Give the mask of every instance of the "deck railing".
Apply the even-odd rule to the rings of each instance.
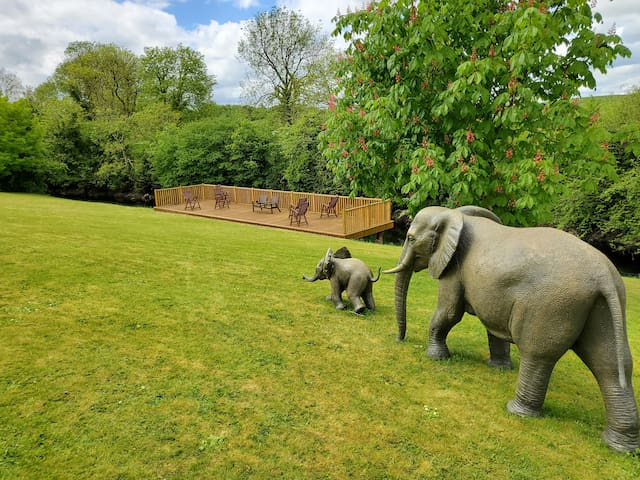
[[[270,198],[274,195],[278,197],[281,208],[285,210],[291,205],[296,205],[300,198],[307,198],[309,202],[309,212],[321,213],[323,204],[327,204],[334,195],[276,190],[245,187],[227,186],[216,186],[208,184],[200,184],[155,190],[155,203],[156,207],[180,205],[184,202],[183,191],[189,189],[203,201],[215,199],[215,188],[222,188],[228,195],[231,203],[242,204],[250,204],[263,194]],[[343,220],[343,235],[348,236],[363,232],[377,233],[383,225],[388,229],[391,223],[391,201],[375,198],[338,196],[337,209]]]
[[[391,204],[390,200],[383,201],[378,199],[377,202],[346,209],[342,211],[343,225],[343,235],[350,236],[358,232],[365,236],[371,233],[376,233],[378,227],[384,225],[390,226],[391,218]]]

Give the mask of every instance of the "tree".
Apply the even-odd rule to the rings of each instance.
[[[214,76],[208,74],[203,55],[193,49],[180,45],[175,48],[163,47],[145,48],[145,52],[141,60],[142,95],[145,101],[167,103],[174,111],[197,110],[212,97],[212,89],[216,82]]]
[[[47,180],[47,189],[53,193],[84,197],[95,187],[95,174],[100,165],[99,148],[89,139],[87,115],[85,110],[69,96],[59,97],[57,87],[51,82],[45,82],[36,88],[29,100],[38,120],[44,131],[43,141],[48,157],[61,166],[61,174]]]
[[[18,76],[8,71],[4,68],[0,68],[0,96],[4,96],[8,98],[9,101],[15,101],[24,96],[26,90],[22,82]]]
[[[152,163],[155,174],[163,187],[199,183],[225,184],[252,187],[281,188],[282,166],[278,163],[282,156],[275,141],[275,131],[280,125],[279,119],[250,107],[230,106],[224,107],[216,106],[210,113],[209,117],[168,128],[159,136],[152,150]]]
[[[334,183],[334,176],[331,171],[327,169],[326,162],[322,156],[317,154],[318,136],[321,131],[324,115],[324,111],[314,108],[308,108],[299,114],[293,124],[285,126],[277,132],[278,140],[285,166],[281,176],[286,183],[286,189],[293,191],[343,194],[347,192]]]
[[[302,103],[305,98],[311,96],[311,91],[321,77],[317,74],[323,64],[326,54],[332,47],[328,36],[321,34],[319,27],[315,27],[301,15],[281,7],[274,7],[269,11],[260,13],[243,28],[245,34],[238,44],[238,54],[241,59],[248,63],[255,77],[245,85],[245,93],[254,99],[256,104],[272,105],[278,104],[284,118],[290,123],[294,120],[296,106]]]
[[[35,119],[27,101],[23,98],[10,104],[6,97],[0,96],[0,189],[14,191],[43,191],[45,186],[45,180],[57,174],[57,164],[47,159],[42,139],[43,131]]]
[[[554,221],[562,228],[568,230],[592,244],[608,252],[613,252],[632,258],[640,254],[640,175],[640,88],[636,88],[632,93],[620,97],[590,98],[586,103],[594,110],[593,118],[609,132],[609,150],[614,153],[617,161],[617,177],[614,182],[603,176],[598,179],[598,188],[592,191],[582,191],[579,186],[570,184],[570,188],[556,205]]]
[[[494,210],[507,224],[531,224],[549,220],[551,207],[569,176],[579,176],[587,188],[594,188],[601,173],[615,175],[613,157],[607,150],[606,133],[579,103],[579,87],[596,87],[592,69],[605,70],[617,56],[631,55],[614,32],[598,34],[591,30],[592,22],[601,22],[601,15],[593,13],[588,0],[480,0],[472,2],[465,0],[384,0],[370,3],[367,8],[337,17],[335,33],[347,40],[346,54],[338,64],[339,89],[329,100],[329,116],[321,140],[321,147],[335,173],[348,181],[352,194],[382,195],[407,206],[413,212],[429,204],[457,205],[477,204]]]
[[[97,185],[115,193],[149,193],[156,182],[152,177],[149,149],[163,130],[174,125],[178,122],[179,114],[171,110],[170,105],[158,104],[151,105],[128,116],[103,117],[92,122],[88,126],[89,136],[94,144],[100,148],[101,156],[101,163],[94,177]]]
[[[130,115],[135,111],[138,91],[138,79],[137,75],[138,59],[132,52],[112,44],[100,44],[93,42],[71,42],[65,51],[65,60],[56,69],[53,76],[53,80],[56,86],[61,93],[69,96],[83,107],[90,116],[105,114],[119,114]]]

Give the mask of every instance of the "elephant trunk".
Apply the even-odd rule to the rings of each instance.
[[[406,301],[409,284],[412,277],[413,270],[409,269],[405,269],[396,274],[394,301],[396,317],[398,328],[398,335],[396,340],[399,342],[405,340],[406,330]]]
[[[319,279],[316,273],[313,277],[306,276],[308,275],[303,274],[302,277],[305,280],[309,282],[314,282]]]
[[[405,340],[406,330],[406,301],[408,289],[413,272],[414,257],[406,241],[398,264],[395,268],[383,271],[386,274],[396,274],[394,300],[396,317],[398,328],[398,335],[396,339],[399,342]]]

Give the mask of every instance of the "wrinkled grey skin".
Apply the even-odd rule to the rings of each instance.
[[[465,312],[477,316],[488,330],[490,339],[499,348],[508,342],[518,345],[521,359],[515,398],[507,404],[508,412],[524,416],[540,416],[551,374],[556,362],[567,350],[572,349],[594,374],[605,402],[607,425],[602,437],[612,450],[626,452],[640,448],[638,410],[631,382],[632,360],[626,333],[626,300],[624,284],[616,269],[603,254],[570,234],[552,228],[515,228],[501,225],[493,213],[479,207],[468,206],[452,210],[441,207],[427,207],[417,214],[408,231],[398,266],[384,273],[396,273],[395,307],[400,340],[404,339],[406,328],[406,295],[412,273],[428,268],[432,277],[439,280],[438,303],[430,324],[427,356],[436,359],[447,359],[450,355],[446,342],[447,333],[461,320]]]
[[[372,291],[373,283],[379,279],[380,273],[379,269],[377,277],[373,277],[372,272],[366,264],[357,258],[338,258],[334,256],[333,251],[329,248],[325,256],[318,262],[313,278],[303,274],[303,279],[310,282],[327,279],[331,282],[331,295],[326,298],[332,301],[338,310],[347,308],[342,299],[342,292],[345,291],[354,308],[355,312],[359,314],[364,312],[367,307],[371,311],[375,310],[375,304]]]

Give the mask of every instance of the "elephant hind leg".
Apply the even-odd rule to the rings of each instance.
[[[582,336],[573,348],[576,353],[593,373],[597,381],[604,400],[607,418],[607,427],[602,435],[603,440],[613,451],[626,452],[640,448],[640,429],[637,406],[631,382],[632,366],[630,353],[624,358],[625,373],[627,384],[624,388],[620,386],[618,371],[618,365],[615,355],[611,354],[611,345],[606,338],[612,336],[612,332],[602,332],[602,322],[589,322]]]
[[[366,307],[362,300],[360,296],[360,290],[355,290],[353,284],[349,284],[345,291],[346,294],[354,309],[355,313],[361,314],[365,311]]]
[[[353,305],[355,313],[360,314],[364,313],[366,309],[366,305],[365,305],[360,297],[356,295],[353,295],[349,294],[349,298],[350,300]]]
[[[513,365],[510,356],[510,343],[495,336],[487,330],[488,342],[490,354],[490,358],[487,362],[489,366],[500,369],[513,369]]]
[[[375,309],[375,303],[372,291],[372,286],[370,283],[367,288],[363,294],[363,299],[366,306],[369,310],[374,311]]]
[[[511,413],[522,416],[541,416],[542,412],[542,408],[546,394],[550,377],[556,362],[533,357],[522,353],[515,399],[507,403],[507,410]]]

